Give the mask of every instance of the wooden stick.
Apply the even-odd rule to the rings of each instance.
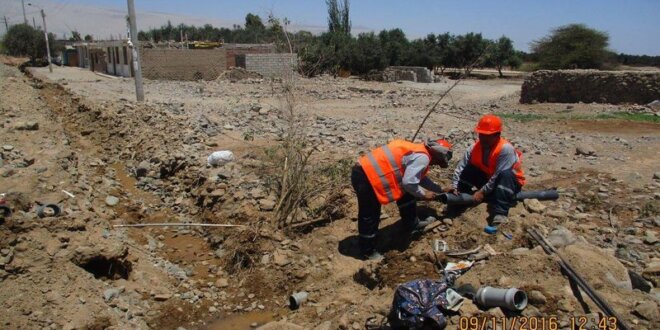
[[[145,224],[131,224],[117,225],[113,225],[114,228],[131,227],[142,227],[163,226],[184,226],[207,227],[245,227],[245,225],[223,224],[219,224],[197,223],[147,223]]]
[[[441,96],[430,109],[420,124],[417,130],[413,136],[410,142],[414,142],[417,136],[430,116],[435,110],[437,106],[452,89],[457,86],[459,82],[461,82],[464,78],[468,77],[470,72],[472,71],[474,67],[484,56],[488,51],[490,46],[486,48],[478,58],[467,67],[465,72],[462,73],[452,86],[449,87]]]

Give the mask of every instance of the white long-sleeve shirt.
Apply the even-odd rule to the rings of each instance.
[[[516,162],[518,162],[518,156],[515,151],[515,149],[510,143],[505,143],[502,147],[501,151],[497,159],[497,163],[495,172],[489,180],[481,189],[485,194],[489,194],[494,188],[494,184],[501,172],[511,170]],[[468,148],[455,170],[452,184],[453,188],[457,189],[460,181],[460,177],[464,169],[470,161],[472,151],[475,145],[474,144]],[[486,145],[482,144],[483,152],[482,161],[484,165],[488,165],[489,162],[490,150]]]
[[[432,191],[438,193],[440,193],[443,189],[426,176],[422,177],[424,171],[430,164],[430,160],[428,156],[422,153],[412,153],[402,158],[402,165],[404,169],[404,174],[402,178],[402,189],[417,198],[423,198],[426,190]]]

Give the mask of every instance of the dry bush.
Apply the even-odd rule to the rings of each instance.
[[[340,196],[346,184],[351,164],[349,160],[326,160],[322,161],[315,144],[308,136],[311,126],[311,120],[303,113],[302,108],[296,96],[296,81],[298,77],[292,72],[291,75],[274,83],[273,92],[279,97],[281,105],[277,107],[284,122],[280,141],[276,146],[267,150],[267,181],[272,189],[276,192],[277,200],[273,222],[278,228],[286,228],[293,224],[318,217],[322,219],[338,213],[335,203],[341,200]]]

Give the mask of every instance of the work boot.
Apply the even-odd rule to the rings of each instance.
[[[502,224],[504,224],[508,222],[508,218],[506,215],[502,215],[498,214],[499,215],[494,215],[493,217],[489,217],[489,225],[494,226],[498,226]]]
[[[423,220],[416,219],[416,222],[412,229],[412,234],[417,234],[423,232],[426,227],[431,224],[437,220],[434,216],[430,216]]]

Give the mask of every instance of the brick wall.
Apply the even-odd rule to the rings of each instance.
[[[238,55],[236,60],[236,62],[245,66],[241,66],[249,71],[256,72],[267,78],[279,77],[294,72],[297,66],[297,54],[290,54],[250,54]]]
[[[226,44],[222,47],[226,50],[227,56],[227,61],[226,68],[235,67],[240,67],[236,62],[237,55],[254,54],[263,54],[274,53],[275,49],[273,44]]]
[[[148,79],[159,80],[215,80],[226,68],[226,51],[223,49],[197,49],[193,50],[185,49],[155,49],[143,48],[141,55],[141,61],[143,76]]]
[[[631,103],[646,104],[660,98],[660,72],[639,72],[633,71],[627,72],[584,70],[566,70],[552,71],[544,70],[535,72],[526,78],[522,86],[520,103],[546,102],[569,103],[583,102],[588,103],[592,102],[617,104],[622,103]]]

